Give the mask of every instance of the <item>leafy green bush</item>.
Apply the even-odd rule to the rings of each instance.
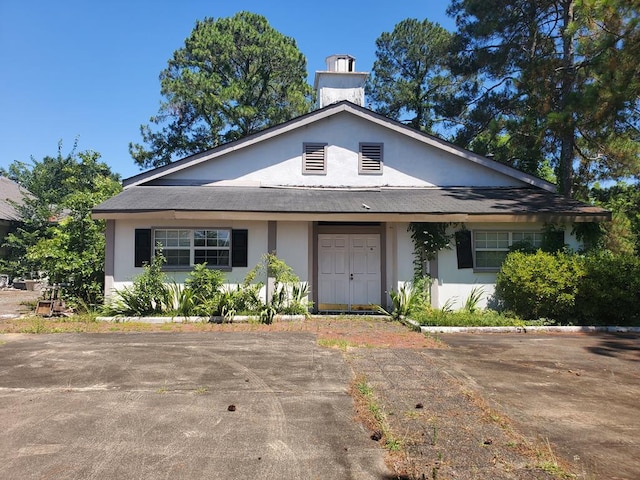
[[[601,250],[585,255],[563,252],[552,254],[539,251],[532,254],[513,252],[508,255],[498,275],[496,286],[496,298],[502,306],[527,319],[550,318],[566,323],[573,322],[584,325],[640,325],[640,258],[628,255],[617,255]]]
[[[547,321],[523,321],[511,312],[499,312],[492,310],[478,310],[473,312],[466,310],[452,311],[444,309],[433,309],[424,312],[412,318],[423,326],[450,326],[473,327],[500,326],[521,326],[544,325],[551,323]]]
[[[144,266],[142,274],[135,278],[131,287],[125,287],[115,292],[113,298],[105,307],[105,313],[108,315],[119,315],[142,316],[155,314],[159,314],[165,311],[171,302],[170,291],[165,282],[165,276],[162,270],[162,266],[165,262],[164,256],[160,255],[155,255],[151,263]]]
[[[189,315],[209,316],[218,313],[218,298],[220,290],[224,282],[225,277],[222,271],[208,268],[206,263],[194,265],[194,269],[189,274],[185,282],[185,287],[183,291],[187,292],[183,297],[187,302],[184,309],[189,311]]]
[[[596,325],[640,325],[640,258],[628,255],[622,256],[616,255],[606,252],[599,252],[587,256],[585,260],[586,275],[581,278],[579,290],[576,300],[576,313],[581,323]]]
[[[289,315],[300,314],[308,315],[308,311],[311,304],[307,298],[309,292],[307,283],[301,281],[290,266],[273,254],[266,254],[263,258],[263,262],[258,267],[259,272],[266,267],[267,276],[274,279],[273,290],[271,297],[265,306],[261,309],[260,316],[261,320],[265,323],[271,323],[275,314],[287,314]]]
[[[515,251],[508,254],[497,277],[496,290],[496,297],[504,308],[512,311],[522,318],[529,319],[548,318],[565,321],[576,317],[575,304],[581,278],[586,274],[584,258],[580,256],[566,252],[549,253],[540,251],[531,254]]]
[[[430,308],[429,301],[429,293],[430,279],[427,275],[413,282],[405,282],[397,291],[392,289],[389,293],[392,309],[390,313],[380,306],[377,307],[378,312],[390,316],[396,320],[414,316]]]
[[[172,314],[184,316],[223,316],[229,319],[238,314],[257,315],[266,323],[271,323],[275,314],[307,314],[311,304],[308,300],[308,284],[300,281],[291,268],[282,260],[273,255],[265,255],[262,262],[250,270],[240,285],[223,287],[224,275],[221,271],[207,268],[205,264],[196,265],[187,278],[184,286],[176,283],[166,283],[166,277],[162,270],[165,260],[162,255],[156,255],[151,264],[144,267],[143,273],[134,279],[132,286],[123,288],[115,292],[112,299],[104,308],[104,314],[122,316],[142,316],[156,314]],[[266,305],[260,297],[260,292],[265,282],[255,282],[257,277],[267,273],[274,279],[273,294]]]

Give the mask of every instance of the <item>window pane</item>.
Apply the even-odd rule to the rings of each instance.
[[[512,235],[512,243],[521,242],[526,242],[535,247],[539,247],[542,243],[542,236],[543,236],[542,232],[514,232]]]
[[[217,246],[222,247],[229,247],[230,245],[230,231],[228,230],[218,230],[217,233],[217,242],[218,242]]]
[[[475,247],[478,248],[486,248],[487,237],[487,233],[485,232],[476,232],[474,236],[475,240]]]
[[[174,266],[188,266],[190,263],[190,249],[167,249],[162,252],[167,261],[165,265]]]
[[[198,249],[196,249],[194,253],[194,264],[206,263],[211,266],[229,266],[229,250]]]
[[[160,244],[164,247],[190,247],[190,230],[155,230],[155,243]]]
[[[508,252],[504,251],[476,251],[476,266],[479,268],[499,268],[506,257]]]
[[[509,233],[507,232],[497,232],[496,235],[496,247],[494,248],[508,248],[509,246]]]
[[[509,247],[509,232],[475,232],[475,244],[476,248],[505,249]]]
[[[161,244],[159,245],[166,246],[166,231],[162,230],[156,230],[155,233],[155,238],[154,245]]]
[[[195,230],[194,233],[194,246],[199,247],[205,246],[206,238],[206,236],[205,231],[201,230]]]
[[[187,230],[183,230],[179,231],[179,246],[184,247],[190,247],[191,245],[191,232]]]

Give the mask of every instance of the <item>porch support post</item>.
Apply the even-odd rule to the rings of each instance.
[[[105,299],[110,296],[114,286],[115,255],[115,220],[106,220],[105,237],[105,262],[104,295]]]
[[[267,221],[267,253],[277,255],[277,221]],[[266,298],[267,303],[271,300],[274,290],[275,279],[271,275],[269,268],[267,268]]]
[[[441,307],[439,305],[438,284],[439,280],[438,275],[438,254],[437,252],[434,259],[429,260],[429,273],[431,280],[430,291],[431,303],[432,307],[437,308]]]

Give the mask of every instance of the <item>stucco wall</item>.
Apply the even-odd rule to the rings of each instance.
[[[319,121],[313,124],[239,150],[166,176],[165,180],[208,182],[231,180],[251,184],[299,186],[350,186],[354,187],[379,186],[519,186],[523,183],[458,156],[347,113],[343,113]],[[359,142],[383,142],[383,175],[359,175],[358,170]],[[302,149],[305,142],[327,143],[327,175],[302,175]]]
[[[311,226],[310,222],[277,222],[277,256],[286,262],[293,270],[296,275],[303,281],[309,282],[309,278],[311,273],[309,269],[309,237],[311,234]]]

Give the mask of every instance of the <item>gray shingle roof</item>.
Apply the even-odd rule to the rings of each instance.
[[[99,205],[93,210],[94,214],[176,211],[248,212],[280,213],[359,214],[455,214],[488,215],[514,214],[529,215],[545,213],[559,215],[582,216],[601,216],[603,220],[609,216],[607,211],[536,188],[451,188],[373,189],[369,190],[212,186],[136,186],[126,190]]]
[[[0,220],[11,221],[16,221],[20,220],[20,216],[15,207],[13,202],[20,204],[22,203],[23,195],[24,190],[15,182],[5,177],[0,176]]]

